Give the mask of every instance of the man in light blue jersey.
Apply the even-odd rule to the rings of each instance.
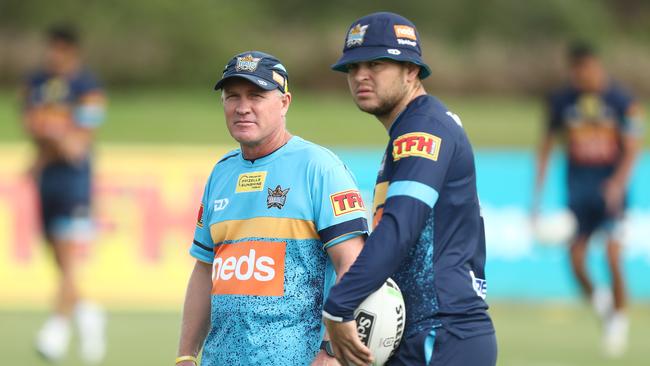
[[[206,184],[190,254],[197,259],[186,293],[177,365],[193,366],[198,364],[196,357],[203,346],[201,365],[337,365],[336,360],[324,350],[326,338],[320,315],[327,292],[335,280],[335,274],[342,275],[360,252],[367,232],[366,210],[353,178],[343,163],[330,151],[290,134],[286,128],[286,115],[291,102],[286,69],[278,59],[262,52],[250,51],[237,55],[230,60],[214,89],[222,90],[222,99],[228,130],[241,148],[228,153],[216,164]]]

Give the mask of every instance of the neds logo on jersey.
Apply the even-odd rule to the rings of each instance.
[[[426,158],[435,161],[437,161],[440,149],[441,139],[437,136],[421,132],[414,133],[407,133],[396,138],[393,143],[393,158],[395,162],[403,158],[413,156]]]
[[[335,217],[352,212],[357,211],[365,211],[365,206],[359,191],[355,190],[348,190],[346,191],[338,192],[331,195],[330,194],[330,198]]]
[[[215,247],[215,257],[213,262],[212,277],[213,284],[212,291],[213,295],[227,294],[242,295],[273,296],[284,296],[284,277],[286,242],[275,242],[251,241],[230,244],[226,244]]]

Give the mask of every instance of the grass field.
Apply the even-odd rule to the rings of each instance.
[[[107,122],[99,131],[99,142],[140,143],[167,143],[192,144],[232,143],[225,127],[218,94],[206,86],[205,90],[144,89],[109,92],[110,102]],[[335,145],[361,146],[366,145],[384,145],[387,134],[375,119],[357,110],[347,94],[317,94],[294,91],[294,98],[288,117],[288,126],[293,133],[315,142],[330,146]],[[536,141],[541,111],[538,101],[533,99],[505,97],[476,98],[446,97],[443,99],[454,112],[460,115],[471,138],[477,146],[529,146]],[[24,138],[18,124],[18,108],[15,94],[5,89],[0,94],[0,143],[16,141]]]
[[[650,354],[648,343],[650,336],[650,308],[637,305],[631,311],[632,326],[629,352],[622,359],[612,360],[602,357],[599,347],[600,330],[594,317],[583,307],[575,305],[551,305],[545,306],[509,303],[497,303],[492,306],[492,313],[498,333],[499,351],[499,366],[604,366],[615,365],[638,366],[647,365]],[[104,366],[171,365],[176,347],[180,314],[160,312],[115,312],[110,314],[109,333],[109,353]],[[46,315],[39,312],[0,312],[0,352],[3,356],[2,365],[17,365],[38,366],[47,364],[38,358],[31,346],[34,334]],[[68,366],[82,365],[76,354],[76,347],[72,347],[69,357],[62,364]]]

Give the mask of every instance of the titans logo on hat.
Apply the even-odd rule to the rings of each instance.
[[[346,44],[347,48],[348,47],[358,46],[362,44],[368,25],[357,24],[357,25],[350,29],[347,39]]]
[[[255,58],[250,54],[247,55],[243,57],[237,57],[237,62],[235,68],[237,72],[244,71],[250,72],[254,72],[257,68],[260,58]]]

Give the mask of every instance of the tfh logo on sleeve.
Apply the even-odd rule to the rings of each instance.
[[[331,195],[330,194],[330,198],[333,210],[335,216],[340,216],[349,213],[357,211],[365,211],[365,206],[359,191],[355,190],[348,190],[346,191],[338,192]]]
[[[395,162],[403,158],[410,157],[421,157],[436,161],[438,160],[438,157],[442,140],[437,136],[421,132],[414,133],[407,133],[396,138],[393,143],[393,158]]]

